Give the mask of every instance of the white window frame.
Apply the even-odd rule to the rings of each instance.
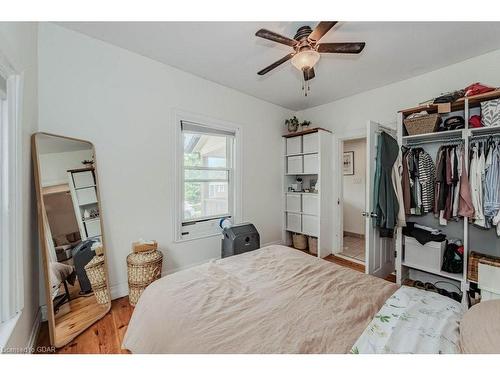
[[[233,145],[231,152],[231,164],[230,168],[220,168],[223,170],[228,170],[230,183],[228,185],[228,202],[231,219],[235,224],[241,222],[242,212],[241,206],[242,192],[242,184],[241,180],[242,172],[242,131],[240,126],[232,123],[213,119],[203,116],[177,110],[174,110],[174,121],[175,134],[173,147],[175,164],[175,189],[174,193],[175,201],[174,242],[181,242],[216,236],[219,236],[221,232],[219,225],[221,216],[202,218],[193,220],[193,224],[189,225],[189,231],[183,226],[184,208],[184,142],[182,128],[182,122],[192,123],[210,129],[225,131],[234,133]],[[215,168],[207,168],[213,170]]]
[[[22,215],[23,209],[22,194],[23,188],[21,171],[22,171],[22,145],[21,118],[22,78],[0,54],[0,75],[6,82],[6,90],[0,111],[2,118],[0,125],[0,346],[4,345],[12,332],[24,306],[24,289],[22,231]]]

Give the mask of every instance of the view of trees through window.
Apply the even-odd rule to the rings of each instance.
[[[184,219],[187,220],[200,218],[228,214],[229,205],[228,203],[229,173],[228,168],[229,158],[227,154],[227,144],[228,140],[225,136],[202,134],[184,133]]]

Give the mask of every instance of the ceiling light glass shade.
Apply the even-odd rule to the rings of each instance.
[[[307,50],[299,52],[292,57],[291,62],[297,69],[301,71],[305,68],[312,68],[318,61],[321,55],[317,51],[313,50]]]

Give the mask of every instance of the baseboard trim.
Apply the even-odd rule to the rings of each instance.
[[[40,330],[41,323],[42,319],[42,310],[43,309],[39,308],[35,317],[30,334],[27,347],[29,348],[31,353],[33,353],[36,348],[37,341]]]

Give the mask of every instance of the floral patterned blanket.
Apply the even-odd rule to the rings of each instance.
[[[459,303],[451,299],[438,294],[410,287],[402,286],[389,298],[358,339],[351,350],[352,354],[399,353],[417,353],[424,354],[459,353],[459,323],[465,311],[464,307]]]

